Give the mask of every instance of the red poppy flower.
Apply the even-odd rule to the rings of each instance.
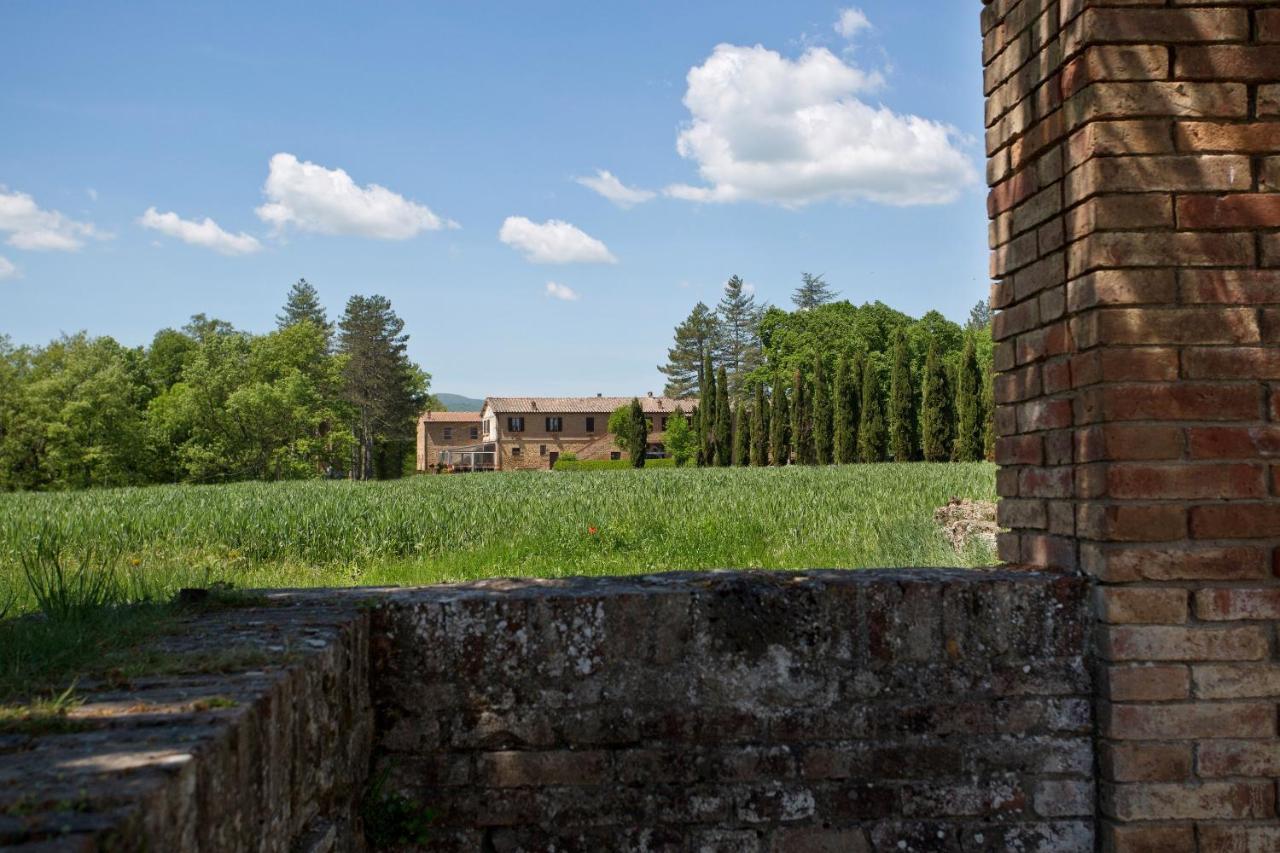
[[[589,534],[594,535],[598,533],[598,528],[594,526],[589,526],[588,529]]]

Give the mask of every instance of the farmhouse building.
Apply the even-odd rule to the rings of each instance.
[[[629,405],[633,397],[488,397],[479,413],[425,413],[419,422],[418,470],[427,470],[439,464],[454,470],[495,470],[550,469],[563,454],[570,453],[583,460],[621,459],[624,454],[608,431],[609,416],[618,408]],[[655,396],[651,393],[638,398],[650,424],[647,454],[657,459],[666,455],[665,434],[671,418],[682,416],[689,420],[698,400]],[[478,440],[443,442],[441,424],[433,420],[441,415],[453,415],[461,419],[455,425],[465,426],[465,435],[473,435],[472,426],[478,426]]]
[[[481,418],[479,412],[438,412],[428,411],[419,416],[417,428],[417,470],[422,471],[432,469],[439,463],[441,450],[474,446],[481,441]]]

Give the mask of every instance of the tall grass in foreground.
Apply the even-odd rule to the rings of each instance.
[[[72,551],[94,548],[119,555],[122,569],[143,580],[149,595],[161,596],[181,586],[226,581],[238,587],[439,582],[491,576],[550,576],[622,574],[682,569],[983,565],[994,561],[987,551],[959,554],[939,535],[931,512],[953,496],[994,500],[994,465],[917,463],[805,468],[676,469],[567,473],[540,472],[419,477],[383,483],[305,482],[159,487],[63,493],[0,494],[0,603],[11,597],[18,612],[37,606],[22,563],[42,535],[51,535]]]

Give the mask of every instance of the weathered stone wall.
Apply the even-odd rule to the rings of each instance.
[[[388,771],[393,790],[439,814],[430,850],[691,850],[756,851],[962,850],[1091,851],[1094,807],[1091,687],[1084,656],[1089,598],[1083,581],[1063,576],[949,571],[678,574],[647,578],[483,583],[394,593],[373,611],[373,688],[377,717],[374,774]]]
[[[1104,849],[1118,851],[1280,851],[1275,779],[1280,775],[1276,627],[1280,611],[1280,113],[1280,3],[1267,0],[988,0],[983,15],[995,316],[1000,520],[1010,528],[999,549],[1008,562],[1085,571],[1097,579],[1101,793]]]
[[[160,639],[139,654],[140,660],[152,659],[159,672],[77,683],[75,692],[84,701],[63,717],[30,730],[0,731],[0,850],[292,851],[310,853],[364,850],[360,808],[369,764],[373,717],[369,699],[369,617],[339,595],[298,607],[248,607],[191,617],[185,631]]]

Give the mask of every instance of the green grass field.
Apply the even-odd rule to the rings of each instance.
[[[66,493],[0,494],[0,609],[8,602],[11,616],[37,607],[22,561],[42,541],[63,552],[72,571],[80,562],[113,566],[127,598],[162,599],[178,588],[227,581],[237,588],[374,584],[421,584],[496,576],[555,576],[629,574],[681,569],[985,565],[995,557],[982,549],[959,555],[938,533],[931,512],[953,496],[994,500],[994,465],[921,463],[774,469],[660,469],[626,471],[428,476],[383,483],[307,482],[158,487]]]

